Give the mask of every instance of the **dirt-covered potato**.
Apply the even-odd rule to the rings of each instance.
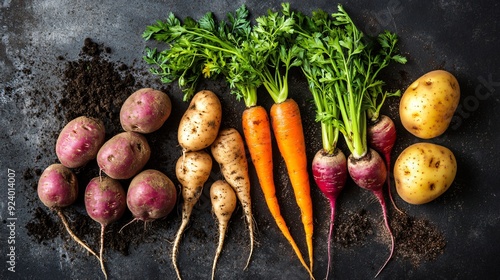
[[[444,146],[430,143],[416,143],[406,148],[398,157],[395,163],[394,171],[394,175],[397,193],[405,201],[411,204],[422,204],[427,203],[435,199],[441,195],[450,187],[454,180],[457,170],[457,163],[453,152]]]
[[[127,98],[123,104],[120,111],[120,122],[124,130],[148,134],[157,130],[163,125],[170,115],[171,111],[171,101],[168,95],[161,91],[150,88],[143,88],[136,91]]]
[[[105,130],[103,122],[100,120],[84,116],[80,116],[67,123],[61,131],[56,142],[56,154],[61,164],[69,168],[75,168],[83,166],[91,160],[95,159],[98,151],[105,141]]]
[[[402,124],[409,132],[418,137],[424,139],[428,139],[436,137],[444,133],[449,126],[454,113],[458,105],[460,97],[460,88],[457,79],[449,72],[442,70],[436,70],[427,73],[419,78],[410,85],[404,93],[400,101],[399,111]]]
[[[184,151],[198,151],[206,148],[210,146],[217,136],[220,126],[222,116],[222,112],[220,100],[212,91],[206,90],[202,90],[194,95],[190,103],[179,124],[178,131],[178,142]]]
[[[150,158],[151,150],[146,138],[141,134],[134,132],[123,132],[116,135],[104,143],[97,155],[97,162],[100,169],[110,177],[114,179],[128,179],[140,172]]]
[[[78,181],[76,175],[67,167],[61,164],[52,164],[45,169],[39,179],[37,190],[38,195],[43,204],[52,209],[60,208],[68,206],[74,203],[78,196]]]

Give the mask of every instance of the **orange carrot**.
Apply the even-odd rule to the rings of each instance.
[[[310,270],[313,271],[313,246],[312,242],[313,230],[313,217],[312,202],[310,194],[310,186],[309,175],[307,169],[307,160],[304,135],[300,113],[298,105],[293,99],[287,99],[280,103],[273,103],[270,113],[272,126],[279,150],[285,162],[292,187],[294,191],[296,202],[300,209],[305,233],[310,263]]]
[[[276,190],[274,182],[273,167],[273,161],[271,137],[271,131],[269,119],[267,112],[262,106],[253,106],[244,111],[242,117],[242,125],[246,143],[259,180],[260,185],[266,202],[271,214],[282,233],[291,245],[299,259],[310,275],[313,274],[305,262],[301,253],[295,241],[292,236],[280,211],[280,207],[276,195]]]

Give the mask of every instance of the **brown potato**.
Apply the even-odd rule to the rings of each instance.
[[[416,143],[406,148],[398,157],[395,163],[394,172],[395,183],[397,192],[402,199],[411,204],[422,204],[427,203],[435,199],[444,193],[451,185],[454,180],[457,170],[457,163],[453,152],[443,146],[430,143]]]
[[[178,142],[184,151],[198,151],[206,148],[210,146],[217,136],[220,126],[222,115],[221,103],[217,96],[212,91],[204,90],[195,94],[181,120],[178,129]]]
[[[449,72],[442,70],[434,70],[422,76],[410,85],[403,95],[400,101],[399,111],[402,124],[409,132],[418,137],[424,139],[428,139],[436,137],[444,133],[449,126],[460,99],[460,88],[457,79]]]

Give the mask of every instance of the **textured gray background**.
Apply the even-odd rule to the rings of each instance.
[[[433,69],[444,68],[455,74],[462,88],[462,96],[456,121],[444,136],[433,140],[453,150],[460,165],[455,182],[449,191],[435,202],[420,206],[411,206],[398,201],[411,215],[429,219],[443,231],[448,242],[445,253],[436,260],[416,267],[401,259],[393,259],[382,273],[379,279],[421,279],[425,276],[434,279],[480,279],[500,276],[497,267],[499,224],[499,190],[498,173],[500,162],[497,151],[499,140],[500,69],[498,17],[500,10],[498,1],[410,1],[384,0],[380,1],[340,1],[367,34],[372,34],[388,28],[401,36],[401,51],[410,59],[402,72],[395,71],[390,86],[403,89],[422,74]],[[66,250],[59,237],[45,245],[35,243],[27,234],[25,226],[32,217],[33,197],[32,181],[23,181],[22,171],[28,168],[46,168],[50,159],[33,160],[40,153],[41,133],[61,127],[50,114],[32,118],[39,104],[22,94],[37,88],[40,83],[56,92],[61,90],[61,81],[47,70],[57,68],[55,56],[63,55],[69,60],[76,59],[86,36],[113,49],[111,60],[146,68],[141,59],[145,44],[140,35],[147,25],[164,18],[170,10],[180,17],[191,16],[195,19],[212,10],[219,18],[245,3],[253,14],[261,14],[269,8],[279,7],[279,1],[59,1],[16,1],[2,0],[0,4],[0,215],[2,222],[0,229],[0,278],[6,279],[96,279],[102,276],[94,258]],[[247,272],[242,270],[247,254],[243,220],[235,216],[217,270],[218,279],[306,279],[307,275],[274,225],[263,202],[259,187],[255,186],[252,192],[258,232],[253,260]],[[131,249],[130,255],[125,257],[111,250],[106,253],[109,279],[175,279],[170,260],[170,241],[178,225],[176,219],[170,231],[158,233],[166,241],[145,244]],[[382,232],[374,232],[363,245],[347,249],[333,246],[333,279],[370,279],[387,255],[387,244]],[[209,279],[215,242],[201,242],[187,232],[181,247],[180,266],[186,279]],[[16,207],[18,219],[16,233],[17,273],[6,271],[7,167],[17,171]],[[326,235],[328,231],[328,205],[312,184],[315,203],[315,276],[321,280],[326,270]],[[350,186],[339,200],[339,211],[367,208],[374,223],[380,223],[378,204],[369,193]],[[289,94],[302,105],[308,140],[320,137],[313,121],[314,109],[306,102],[307,89],[303,81],[290,81],[294,90]],[[216,233],[210,211],[199,211],[190,228],[203,232],[215,240]],[[318,7],[333,13],[337,2],[319,1],[291,1],[292,7],[307,13]],[[397,107],[393,105],[388,109],[399,127],[399,136],[393,158],[409,144],[419,141],[402,130],[397,114]],[[228,97],[224,101],[229,113],[238,117],[243,107]],[[300,224],[290,221],[290,226],[302,242]],[[308,152],[310,156],[319,146],[317,141],[310,144]],[[293,194],[285,190],[282,196],[293,201]],[[174,87],[171,97],[180,99],[179,91]],[[283,173],[275,177],[286,185]],[[181,103],[176,114],[180,114],[185,105]],[[298,214],[292,210],[284,210],[287,215]],[[28,68],[32,70],[28,76],[22,71]],[[293,208],[293,202],[284,205]]]

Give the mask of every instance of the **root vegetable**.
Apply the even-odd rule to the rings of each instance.
[[[267,112],[262,106],[253,106],[244,111],[242,117],[242,123],[244,135],[253,164],[256,170],[257,175],[265,200],[270,212],[283,235],[291,245],[299,260],[306,270],[312,275],[307,265],[299,248],[290,232],[285,220],[281,213],[279,203],[276,194],[276,189],[274,181],[273,166],[273,159],[271,133],[271,126]]]
[[[430,202],[443,194],[453,183],[457,170],[457,163],[453,152],[447,148],[443,146],[431,143],[426,143],[422,142],[413,144],[404,149],[398,157],[395,164],[394,175],[397,192],[402,199],[408,203],[413,204],[422,204]]]
[[[309,268],[312,273],[313,269],[313,227],[314,229],[312,201],[310,194],[310,186],[305,141],[299,107],[297,103],[292,99],[288,99],[280,103],[273,104],[270,112],[272,125],[277,144],[280,152],[285,162],[290,180],[295,196],[296,202],[300,209],[302,222],[306,238],[306,242],[310,261]]]
[[[38,195],[43,204],[49,208],[55,211],[60,218],[66,230],[71,237],[75,241],[90,253],[99,259],[99,256],[72,231],[68,223],[66,218],[62,212],[62,208],[66,207],[72,204],[76,201],[78,194],[78,182],[75,174],[68,168],[61,164],[52,164],[43,171],[39,180],[37,190]]]
[[[181,275],[177,263],[179,245],[184,231],[188,225],[193,208],[198,201],[202,193],[203,187],[210,175],[212,167],[212,158],[208,153],[202,150],[203,151],[186,152],[179,158],[176,164],[176,176],[181,185],[181,192],[183,200],[182,211],[182,219],[181,224],[176,234],[172,251],[172,262],[178,278],[181,279]]]
[[[239,132],[233,128],[228,128],[220,131],[218,136],[213,143],[211,147],[211,151],[215,161],[219,163],[221,171],[225,179],[234,190],[242,206],[248,228],[250,241],[250,251],[245,268],[246,269],[250,262],[254,246],[254,228],[252,210],[252,205],[250,191],[251,186],[250,179],[248,172],[248,163],[243,139]]]
[[[368,127],[367,132],[368,145],[383,155],[387,170],[391,170],[391,153],[395,143],[396,139],[396,128],[394,123],[391,118],[385,115],[380,115],[378,119]],[[391,182],[390,176],[387,176],[387,185],[389,197],[394,208],[401,213],[403,212],[397,207],[392,195]]]
[[[142,88],[133,93],[126,99],[121,108],[120,113],[120,121],[122,128],[126,131],[130,131],[147,134],[156,131],[163,125],[170,115],[171,111],[171,101],[168,95],[161,91],[150,88]]]
[[[157,170],[149,169],[141,172],[134,177],[130,183],[127,193],[127,205],[135,220],[140,220],[146,222],[148,222],[165,217],[171,212],[175,205],[177,200],[177,192],[175,186],[168,176]]]
[[[436,137],[444,133],[451,123],[452,118],[460,100],[460,88],[457,79],[449,72],[442,70],[434,70],[423,75],[411,84],[402,95],[399,105],[399,112],[402,124],[409,132],[418,137],[424,139],[428,139]]]
[[[98,151],[103,144],[105,139],[105,130],[103,122],[97,119],[91,118],[85,116],[81,116],[72,120],[64,126],[57,139],[56,146],[56,154],[61,164],[69,168],[75,168],[83,166],[91,160],[96,158]]]
[[[195,94],[190,103],[188,108],[182,117],[178,129],[178,142],[184,151],[198,151],[209,147],[217,136],[220,126],[222,115],[221,103],[218,97],[212,92],[208,90],[204,90]]]
[[[129,179],[138,173],[145,165],[149,159],[151,152],[150,147],[145,137],[138,133],[132,132],[123,132],[116,135],[104,143],[97,155],[97,162],[101,170],[114,179]]]
[[[348,161],[348,170],[351,177],[356,184],[360,187],[370,191],[376,196],[382,208],[385,225],[391,239],[391,245],[390,254],[375,276],[376,278],[391,259],[394,251],[395,245],[394,237],[389,224],[387,208],[384,197],[383,190],[383,186],[386,180],[387,172],[384,161],[376,151],[370,148],[369,147],[367,154],[360,158],[356,158],[350,154]]]
[[[378,74],[393,61],[402,64],[406,63],[406,58],[398,54],[397,46],[398,36],[388,30],[377,35],[375,40],[366,40],[364,34],[356,25],[341,4],[337,4],[337,12],[330,15],[320,10],[315,12],[312,17],[299,16],[299,20],[302,24],[296,27],[303,31],[299,37],[299,45],[307,51],[307,58],[320,69],[315,73],[328,83],[327,88],[333,93],[327,97],[336,100],[340,114],[340,118],[332,117],[328,114],[318,114],[316,118],[329,120],[343,135],[350,152],[348,163],[348,172],[355,183],[359,186],[374,192],[382,207],[384,219],[391,238],[391,251],[389,257],[377,274],[379,274],[391,258],[394,250],[394,238],[390,230],[382,188],[387,177],[387,169],[383,160],[377,152],[368,147],[367,134],[367,122],[377,120],[381,109],[387,97],[400,95],[399,91],[392,93],[383,90],[384,82],[378,78]]]
[[[104,250],[104,240],[105,230],[107,226],[121,218],[125,211],[126,207],[126,201],[125,192],[119,181],[113,179],[108,177],[101,176],[91,179],[85,190],[85,196],[84,200],[87,213],[92,219],[101,224],[100,245],[100,250],[99,257],[102,271],[106,279],[108,278],[104,264],[103,254]]]
[[[236,195],[232,187],[226,182],[222,180],[218,180],[211,185],[210,191],[210,195],[212,206],[212,210],[215,215],[217,219],[218,225],[219,239],[218,244],[214,258],[213,262],[212,271],[212,280],[214,279],[216,267],[217,262],[222,250],[227,229],[230,219],[236,207],[237,201]]]
[[[328,251],[328,265],[325,279],[329,279],[329,275],[331,264],[331,246],[335,217],[336,207],[336,203],[338,196],[344,188],[347,178],[347,161],[345,155],[340,149],[336,148],[331,154],[323,150],[317,152],[312,162],[312,171],[314,179],[318,187],[330,203],[331,214],[330,215],[330,226],[328,236]]]

